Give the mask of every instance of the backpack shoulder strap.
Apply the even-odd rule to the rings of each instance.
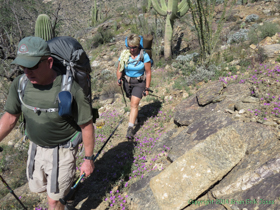
[[[33,113],[46,112],[57,112],[58,110],[58,108],[54,108],[44,109],[38,107],[34,107],[26,104],[23,102],[23,98],[25,90],[28,80],[28,79],[24,73],[19,80],[18,89],[18,94],[21,104],[27,108],[33,111],[35,112]]]
[[[68,91],[70,92],[73,81],[73,76],[71,63],[70,62],[70,67],[68,64],[66,70],[66,74],[63,75],[62,78],[61,91]],[[66,65],[65,63],[64,61],[64,65]]]

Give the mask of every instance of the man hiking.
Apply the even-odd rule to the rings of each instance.
[[[72,114],[75,121],[81,129],[80,133],[70,122],[59,115],[57,110],[59,101],[58,95],[61,89],[62,76],[52,69],[54,60],[53,59],[48,45],[46,41],[38,37],[26,37],[19,42],[17,56],[13,63],[19,65],[27,78],[27,82],[24,91],[23,97],[19,99],[20,90],[19,86],[22,75],[18,76],[11,85],[5,107],[5,112],[0,121],[0,142],[4,139],[15,126],[22,112],[26,122],[26,132],[29,139],[31,140],[28,153],[27,174],[30,190],[37,193],[47,192],[49,209],[63,210],[64,206],[58,200],[64,197],[69,191],[73,182],[76,169],[75,157],[78,147],[73,147],[71,143],[73,139],[82,137],[85,150],[85,159],[80,168],[81,174],[85,173],[85,176],[89,176],[94,170],[94,163],[92,159],[95,141],[94,129],[93,125],[91,107],[83,92],[82,88],[74,80],[70,91],[73,97],[72,104]]]

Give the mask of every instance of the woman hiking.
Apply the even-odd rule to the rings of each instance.
[[[119,61],[117,72],[118,85],[121,86],[121,82],[123,79],[123,88],[126,94],[130,101],[130,111],[128,127],[127,131],[126,138],[133,139],[133,127],[135,123],[138,113],[138,108],[141,98],[148,95],[148,90],[150,86],[151,80],[151,60],[148,54],[142,49],[140,45],[141,37],[135,34],[131,34],[127,39],[127,45],[128,49],[123,51],[120,56]]]

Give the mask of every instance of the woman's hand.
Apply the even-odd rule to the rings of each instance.
[[[122,82],[122,80],[120,79],[118,79],[118,86],[121,86]]]
[[[149,91],[145,91],[145,95],[146,97],[149,93]]]

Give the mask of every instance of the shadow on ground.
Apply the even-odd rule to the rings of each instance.
[[[137,133],[137,132],[145,122],[147,120],[151,117],[157,115],[162,106],[162,102],[160,100],[156,99],[153,103],[148,103],[150,104],[145,105],[139,110],[138,115],[138,123],[135,127],[134,130],[134,134]]]
[[[131,172],[131,168],[134,158],[133,159],[134,143],[132,142],[122,142],[115,147],[111,149],[103,155],[100,159],[95,162],[95,169],[91,176],[84,181],[79,187],[75,195],[74,204],[75,207],[81,201],[86,199],[86,201],[81,205],[80,210],[85,210],[94,209],[98,207],[103,200],[105,195],[111,191],[113,186],[117,180],[121,179],[127,182],[129,178],[128,176]]]

